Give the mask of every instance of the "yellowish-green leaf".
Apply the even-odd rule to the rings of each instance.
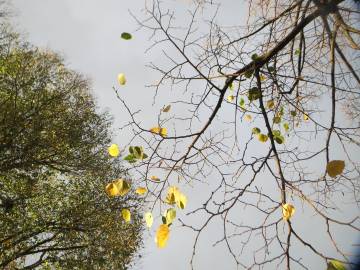
[[[121,85],[125,85],[126,83],[126,79],[125,74],[122,73],[118,74],[117,80],[118,78],[118,83]]]
[[[148,213],[145,213],[144,217],[145,219],[146,225],[149,229],[152,225],[153,223],[153,216],[151,212],[146,212]]]
[[[142,195],[146,193],[147,191],[148,190],[144,187],[138,187],[135,192],[139,195]]]
[[[121,211],[123,219],[127,222],[130,222],[131,220],[131,213],[129,209],[122,209],[122,211]]]
[[[120,151],[119,152],[119,148],[117,144],[112,144],[108,149],[108,151],[109,155],[113,157],[117,157],[118,156]]]
[[[167,210],[166,213],[166,223],[167,225],[171,224],[176,217],[176,210],[173,208],[171,208]]]
[[[269,109],[273,109],[275,105],[275,104],[274,100],[269,100],[268,102],[267,100],[266,107]]]
[[[170,111],[171,107],[171,105],[167,105],[162,111],[166,113]]]
[[[268,136],[264,134],[258,134],[258,140],[261,142],[266,142],[268,140]]]
[[[327,270],[346,270],[346,268],[343,263],[340,262],[336,260],[330,260],[328,263]]]
[[[177,203],[177,206],[182,209],[184,209],[186,207],[187,201],[187,197],[182,193],[180,193]]]
[[[266,76],[262,74],[260,76],[260,81],[262,82],[266,80]]]
[[[170,231],[168,225],[164,224],[161,224],[158,229],[156,235],[155,241],[157,245],[158,248],[164,248],[166,245],[169,238]]]
[[[330,177],[334,178],[342,173],[345,167],[345,162],[342,160],[333,160],[328,163],[326,168],[327,172]]]
[[[234,101],[235,97],[234,95],[230,95],[227,97],[227,101],[231,103]]]
[[[178,188],[174,186],[171,186],[168,191],[167,198],[166,196],[165,202],[171,205],[175,204],[178,199],[180,195],[180,192]]]
[[[295,207],[292,205],[287,203],[282,205],[282,210],[283,218],[284,220],[288,220],[294,215],[295,211]]]

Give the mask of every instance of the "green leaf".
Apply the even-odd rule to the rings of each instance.
[[[248,98],[251,102],[252,101],[256,100],[260,98],[261,94],[260,90],[256,87],[251,88],[248,92]]]
[[[135,159],[134,155],[130,154],[128,155],[123,159],[130,162],[131,161]]]
[[[298,114],[297,113],[296,111],[290,111],[290,115],[294,117]]]
[[[133,146],[130,146],[129,148],[129,152],[132,154],[134,154]]]
[[[134,149],[134,154],[135,158],[140,159],[142,159],[143,150],[142,147],[139,146],[135,146]]]
[[[294,54],[296,55],[300,55],[300,49],[299,48],[295,50]]]
[[[241,108],[244,108],[245,104],[245,102],[244,98],[240,98],[239,105]]]
[[[165,216],[162,216],[162,222],[163,224],[167,224],[167,221]]]
[[[286,121],[283,125],[283,126],[285,130],[285,132],[288,132],[289,130],[289,125]]]
[[[252,55],[251,58],[251,59],[255,61],[256,60],[258,59],[258,53],[257,55],[256,53]]]
[[[132,39],[132,35],[130,33],[124,32],[121,34],[121,38],[125,40],[129,40]]]
[[[274,140],[279,144],[283,144],[284,142],[284,137],[281,135],[279,136],[274,137]]]
[[[183,209],[185,208],[185,206],[183,202],[181,200],[179,203],[180,208]]]
[[[274,137],[279,136],[281,136],[281,134],[280,130],[273,130],[272,132]]]
[[[261,131],[259,128],[255,127],[252,129],[252,134],[259,134]]]

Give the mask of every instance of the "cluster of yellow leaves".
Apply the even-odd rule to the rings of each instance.
[[[117,144],[112,144],[108,149],[108,151],[109,155],[113,157],[117,157],[118,156],[120,152],[119,148]]]
[[[329,162],[326,167],[327,172],[330,177],[334,178],[342,173],[345,167],[345,162],[342,160],[333,160]]]
[[[177,187],[173,186],[169,188],[167,196],[165,200],[165,202],[171,205],[172,205],[176,204],[179,208],[183,209],[186,207],[187,201],[187,197],[182,193],[180,191]]]
[[[130,183],[123,179],[118,179],[114,181],[113,182],[106,185],[105,190],[108,195],[108,196],[112,197],[117,196],[123,196],[127,194],[130,190],[131,186]]]
[[[292,205],[287,203],[282,205],[282,210],[283,218],[284,220],[288,220],[294,215],[295,211],[295,207]]]
[[[167,135],[167,129],[165,128],[158,127],[154,127],[150,129],[150,132],[161,135],[162,137],[166,137]]]

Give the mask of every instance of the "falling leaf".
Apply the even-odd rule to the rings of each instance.
[[[342,174],[343,171],[345,167],[345,162],[342,160],[333,160],[329,162],[326,167],[327,172],[330,177],[334,178],[338,175]]]
[[[328,266],[327,270],[346,270],[346,268],[343,263],[340,262],[336,260],[330,260],[328,263],[327,268]]]
[[[154,181],[160,181],[160,179],[156,176],[151,176],[150,179]]]
[[[252,120],[252,116],[250,114],[246,114],[244,117],[245,120],[249,122],[250,121]]]
[[[162,111],[166,113],[170,111],[171,107],[171,105],[167,105]]]
[[[146,225],[149,229],[152,225],[153,223],[153,216],[151,212],[146,212],[148,213],[145,213],[144,217],[145,219]]]
[[[158,248],[164,248],[166,245],[169,238],[169,235],[170,231],[168,225],[164,224],[160,225],[157,231],[155,240]]]
[[[295,211],[295,207],[293,205],[286,203],[287,204],[283,204],[282,207],[283,218],[284,220],[288,220],[293,216]]]
[[[165,202],[171,205],[175,204],[179,197],[180,193],[179,189],[177,187],[173,186],[169,188],[167,196],[165,200]]]
[[[234,95],[230,95],[227,97],[227,101],[231,103],[232,102],[234,101],[235,97]]]
[[[177,206],[182,209],[184,209],[186,207],[187,201],[187,197],[182,193],[180,193],[177,203]]]
[[[108,153],[111,155],[109,156],[116,157],[119,155],[119,151],[120,152],[117,144],[112,144],[108,149]]]
[[[127,222],[130,222],[131,218],[131,213],[129,209],[122,209],[122,211],[121,211],[123,219]]]
[[[107,185],[105,189],[107,194],[111,197],[114,196],[123,196],[127,194],[130,190],[131,186],[128,182],[122,179],[118,179]]]
[[[126,83],[126,79],[125,74],[122,73],[118,74],[117,80],[118,78],[118,83],[121,85],[125,85]]]
[[[261,142],[266,142],[268,140],[268,136],[264,134],[258,134],[258,140]]]
[[[167,225],[171,224],[176,217],[176,210],[173,208],[171,208],[167,210],[166,213],[166,223]]]
[[[135,192],[140,195],[142,195],[146,193],[147,191],[148,190],[144,187],[138,187]]]
[[[252,134],[256,134],[255,135],[260,133],[261,131],[259,128],[255,127],[252,129]]]
[[[130,33],[124,32],[121,34],[121,38],[125,40],[129,40],[132,39],[132,35]]]

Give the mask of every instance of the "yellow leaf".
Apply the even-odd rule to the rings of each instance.
[[[150,132],[161,135],[161,136],[166,137],[167,135],[167,130],[166,128],[154,127],[150,129]]]
[[[252,116],[250,114],[246,114],[244,117],[245,120],[247,121],[251,121],[252,120]]]
[[[307,121],[309,120],[309,116],[307,114],[303,114],[303,118],[306,122]]]
[[[180,193],[179,198],[177,202],[177,206],[182,209],[184,209],[186,207],[187,201],[187,197],[182,193]]]
[[[116,157],[119,155],[119,151],[120,152],[117,144],[112,144],[108,149],[108,153],[111,155],[109,156]]]
[[[166,245],[169,238],[169,235],[170,231],[168,225],[164,224],[160,225],[157,231],[155,240],[158,248],[164,248]]]
[[[171,224],[176,217],[176,210],[173,208],[171,208],[167,210],[166,213],[166,223],[167,225]]]
[[[274,102],[273,100],[269,100],[268,102],[267,100],[267,108],[270,109],[274,108],[275,103]]]
[[[156,176],[151,176],[150,179],[154,181],[160,181],[160,179]]]
[[[295,207],[293,205],[286,203],[287,204],[283,204],[282,207],[283,218],[284,220],[288,220],[293,216],[295,211]]]
[[[329,162],[326,167],[327,172],[330,177],[334,178],[338,175],[342,174],[343,171],[345,167],[345,162],[342,160],[333,160]]]
[[[122,179],[120,179],[113,181],[114,182],[108,184],[105,189],[106,193],[111,197],[116,196],[123,196],[129,192],[131,186],[130,185],[128,182]]]
[[[108,195],[109,197],[110,195],[110,197],[119,195],[119,191],[117,187],[114,183],[110,183],[106,186],[105,190]]]
[[[171,108],[171,105],[168,105],[161,111],[165,112],[169,112]]]
[[[341,261],[334,260],[330,260],[328,263],[327,270],[346,270],[346,268],[343,263],[339,262]]]
[[[227,101],[231,103],[232,102],[234,101],[235,97],[234,95],[230,95],[227,97]]]
[[[138,188],[137,188],[135,192],[140,195],[142,195],[146,193],[147,191],[148,190],[144,187],[140,187]]]
[[[174,186],[173,186],[169,188],[167,196],[165,200],[165,202],[171,205],[175,204],[178,200],[180,195],[180,192],[178,188]]]
[[[118,83],[121,85],[125,85],[126,83],[126,79],[125,74],[122,73],[118,74],[117,80],[118,78]]]
[[[127,222],[130,222],[131,218],[131,212],[127,209],[122,209],[122,211],[121,211],[123,219]]]
[[[147,214],[146,212],[144,216],[145,218],[146,225],[149,229],[152,225],[153,223],[153,216],[151,212],[147,212]]]
[[[260,76],[260,81],[265,81],[266,80],[266,76],[262,74]]]
[[[268,136],[264,134],[258,134],[258,140],[261,142],[266,142],[268,140]]]

